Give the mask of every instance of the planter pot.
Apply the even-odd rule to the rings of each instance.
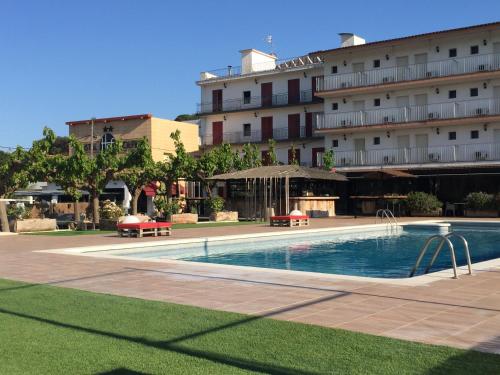
[[[22,220],[14,220],[10,222],[11,231],[18,233],[25,232],[48,231],[56,230],[57,226],[56,219],[26,219]]]
[[[198,221],[198,214],[187,213],[183,213],[181,214],[175,214],[171,215],[171,222],[173,223],[186,224],[190,224],[197,223]]]
[[[414,211],[410,211],[410,216],[415,217],[437,217],[442,216],[442,209],[439,209],[432,212],[424,212]]]
[[[238,221],[238,212],[236,211],[221,211],[223,212],[211,213],[210,216],[210,221],[217,221],[215,222],[224,221]]]
[[[117,229],[117,227],[118,219],[100,219],[99,224],[99,229],[102,230],[106,230],[113,231]]]
[[[464,216],[469,217],[486,217],[491,218],[498,217],[498,211],[496,210],[476,210],[466,209],[464,213]]]

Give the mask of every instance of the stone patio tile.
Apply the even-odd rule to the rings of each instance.
[[[406,323],[397,320],[383,319],[378,319],[372,315],[367,317],[361,318],[336,326],[339,328],[372,334],[379,334],[389,330],[396,329],[405,325]]]

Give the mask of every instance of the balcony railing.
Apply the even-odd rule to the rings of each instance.
[[[493,99],[483,99],[423,105],[372,110],[334,113],[335,114],[316,114],[316,125],[317,129],[332,129],[350,127],[377,125],[383,125],[424,121],[475,117],[496,115],[500,115],[500,98]]]
[[[487,143],[485,144],[472,144],[454,145],[411,148],[401,148],[361,151],[343,151],[335,152],[335,162],[337,167],[374,166],[383,166],[413,164],[442,163],[471,162],[500,161],[500,143]]]
[[[260,130],[252,131],[248,133],[243,132],[243,131],[223,133],[222,141],[225,143],[236,144],[252,143],[265,142],[270,138]],[[273,129],[272,139],[277,140],[286,140],[291,139],[302,138],[306,137],[306,127],[302,125],[298,131],[298,137],[294,137],[293,134],[289,134],[289,130],[288,127],[276,128]],[[213,145],[214,139],[213,134],[207,134],[202,138],[202,142],[204,146]]]
[[[393,83],[399,82],[450,76],[461,74],[500,70],[500,54],[485,54],[459,58],[451,58],[446,60],[423,63],[400,67],[394,67],[377,69],[361,72],[341,74],[335,74],[317,78],[317,88],[318,92],[350,88]]]
[[[274,94],[269,97],[253,96],[248,98],[244,98],[223,100],[222,105],[215,105],[211,102],[197,103],[197,113],[202,114],[251,109],[278,106],[282,106],[292,104],[297,104],[310,103],[318,99],[312,95],[312,90],[301,90],[298,98],[290,98],[293,100],[289,100],[289,93]]]

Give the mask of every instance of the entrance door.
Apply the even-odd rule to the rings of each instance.
[[[323,155],[325,151],[324,147],[320,147],[318,148],[312,148],[312,166],[315,167],[321,167],[323,164]]]
[[[273,105],[273,89],[272,82],[268,82],[266,83],[262,83],[261,86],[261,103],[263,107],[268,107]]]
[[[493,45],[493,55],[494,53],[493,60],[493,65],[492,70],[496,70],[500,68],[500,42],[495,42]]]
[[[274,117],[271,116],[267,117],[262,117],[261,120],[261,140],[265,142],[266,141],[273,138],[273,118]]]
[[[292,80],[288,80],[288,104],[296,104],[300,102],[300,79],[290,79]]]
[[[363,62],[359,63],[353,63],[352,65],[354,76],[354,85],[357,86],[365,84],[365,67]]]
[[[312,82],[311,86],[312,88],[311,99],[306,101],[322,101],[322,99],[318,97],[315,96],[317,91],[317,89],[318,81],[322,81],[324,78],[324,76],[314,76],[316,77],[312,77]]]
[[[213,122],[212,125],[212,134],[213,140],[212,138],[213,145],[217,145],[222,143],[223,141],[223,124],[222,120],[217,122]]]
[[[413,57],[415,57],[415,71],[416,77],[414,78],[423,78],[427,77],[427,53],[420,53],[422,54],[417,54]]]
[[[289,114],[288,117],[288,139],[293,139],[300,138],[300,114]]]
[[[223,96],[222,89],[217,89],[219,90],[213,90],[212,93],[212,108],[213,112],[219,112],[223,110],[222,102],[223,100]]]
[[[399,107],[395,110],[394,119],[389,119],[395,122],[408,122],[411,117],[410,118],[411,112],[410,114],[409,100],[409,96],[399,96],[397,97],[396,98],[396,106]]]
[[[409,135],[401,135],[397,137],[398,155],[398,163],[402,164],[407,163],[408,163],[410,157],[409,152],[410,154],[410,139]]]
[[[413,162],[422,163],[428,161],[436,161],[440,160],[440,155],[429,154],[428,149],[428,134],[416,134],[415,139],[416,145],[415,156],[417,159]]]
[[[365,103],[364,99],[359,101],[353,101],[353,109],[355,113],[354,115],[354,119],[353,123],[357,125],[365,125]]]
[[[355,164],[358,165],[364,165],[365,157],[365,138],[358,138],[354,139],[355,159]]]
[[[419,95],[415,95],[415,101],[416,107],[412,109],[413,115],[413,116],[417,116],[413,119],[415,120],[426,120],[429,115],[429,111],[427,106],[428,104],[428,98],[427,94],[417,94]]]
[[[399,56],[401,57],[396,57],[396,74],[397,78],[396,78],[398,81],[407,80],[409,79],[408,69],[409,61],[408,56]]]
[[[493,156],[495,159],[496,160],[500,160],[500,129],[495,129],[493,132],[494,139],[493,137],[494,144],[492,146],[493,152]]]

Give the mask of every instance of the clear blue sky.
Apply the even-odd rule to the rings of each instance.
[[[83,0],[0,0],[0,146],[30,145],[32,140],[40,137],[44,125],[50,126],[60,135],[67,135],[66,121],[98,117],[143,113],[152,113],[157,117],[174,118],[177,114],[194,112],[199,98],[199,90],[195,83],[200,71],[239,64],[238,50],[245,48],[267,49],[263,39],[268,33],[273,35],[275,50],[280,58],[294,56],[317,50],[338,47],[338,32],[354,32],[370,41],[500,20],[500,0],[407,1],[321,1],[237,1]]]

